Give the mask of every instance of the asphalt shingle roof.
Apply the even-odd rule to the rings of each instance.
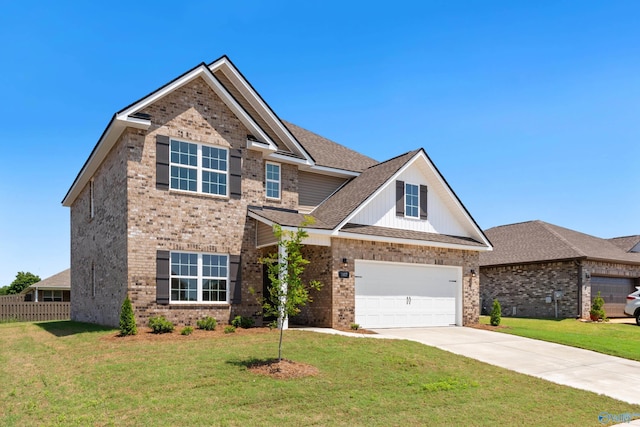
[[[371,158],[330,140],[289,122],[281,120],[293,135],[314,160],[318,166],[322,166],[352,171],[360,172],[378,163],[377,161]]]
[[[629,236],[619,237],[608,239],[609,241],[617,246],[626,252],[631,251],[636,245],[640,244],[640,235]]]
[[[38,287],[39,288],[70,288],[71,279],[70,274],[70,268],[63,271],[38,282],[30,286],[32,288]]]
[[[480,254],[480,266],[525,263],[566,259],[584,258],[640,264],[640,254],[627,253],[610,241],[537,220],[532,221],[495,227],[484,231],[494,246],[493,251]]]

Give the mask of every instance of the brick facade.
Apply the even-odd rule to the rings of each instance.
[[[635,278],[640,277],[640,266],[587,260],[570,260],[564,261],[498,266],[481,266],[480,282],[482,310],[487,314],[491,309],[491,305],[494,298],[498,299],[502,308],[502,314],[506,316],[556,318],[556,304],[552,297],[555,290],[561,291],[563,295],[558,300],[558,318],[571,318],[575,317],[588,318],[592,299],[591,276],[628,277]],[[547,302],[547,297],[551,297],[551,302]]]
[[[89,186],[82,191],[71,207],[71,223],[72,319],[114,326],[118,326],[120,306],[127,295],[131,298],[137,323],[144,326],[152,315],[163,315],[178,325],[194,325],[196,320],[206,316],[213,316],[223,325],[237,315],[252,316],[261,324],[261,308],[257,300],[262,295],[263,267],[258,261],[269,249],[256,249],[257,223],[246,216],[248,206],[266,206],[290,209],[298,209],[298,170],[296,166],[281,163],[281,201],[266,200],[264,187],[265,162],[261,153],[246,149],[247,129],[202,79],[198,78],[168,94],[141,111],[151,117],[151,127],[145,130],[129,128],[123,133],[94,175],[95,217],[89,215]],[[313,295],[314,301],[294,321],[320,326],[348,328],[355,320],[354,259],[375,260],[461,266],[463,271],[463,324],[477,323],[479,313],[479,279],[471,276],[471,269],[478,271],[478,252],[334,238],[330,246],[306,246],[305,255],[310,261],[305,278],[320,280],[325,286]],[[156,258],[158,250],[200,252],[241,256],[241,302],[237,304],[161,305],[156,302]],[[190,142],[210,144],[241,152],[242,161],[242,193],[239,199],[156,188],[156,138],[159,134]],[[345,270],[341,260],[348,257],[350,279],[338,279],[338,271]]]
[[[554,291],[560,291],[564,294],[558,301],[558,318],[579,317],[579,311],[578,264],[574,261],[528,264],[507,266],[481,267],[480,281],[482,308],[484,313],[490,312],[493,300],[497,299],[501,305],[503,315],[507,316],[555,318],[555,301],[547,302],[547,297],[552,297]]]

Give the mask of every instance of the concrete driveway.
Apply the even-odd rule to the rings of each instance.
[[[410,340],[418,342],[514,371],[530,375],[561,384],[606,395],[619,400],[634,404],[640,404],[640,362],[633,361],[567,346],[490,331],[464,327],[434,327],[423,328],[375,329],[379,337]]]

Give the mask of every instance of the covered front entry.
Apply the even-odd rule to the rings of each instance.
[[[412,327],[462,325],[462,267],[360,260],[355,260],[355,322],[364,328]]]

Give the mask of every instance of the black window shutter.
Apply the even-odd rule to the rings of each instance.
[[[156,302],[159,304],[169,304],[170,280],[170,251],[158,250],[156,260],[157,264],[156,283]]]
[[[427,218],[427,199],[428,191],[427,186],[423,185],[420,185],[419,194],[420,202],[419,200],[420,206],[420,219],[424,219],[425,221]]]
[[[404,181],[396,180],[396,216],[404,216],[405,212],[405,199],[404,201],[405,190]]]
[[[230,149],[229,156],[230,154],[230,179],[230,197],[234,199],[240,199],[242,195],[241,185],[241,181],[242,155],[240,149]]]
[[[168,190],[170,182],[169,163],[170,150],[169,147],[169,137],[164,135],[156,135],[156,188],[160,190]]]
[[[233,304],[237,304],[241,303],[242,296],[241,295],[242,287],[241,270],[242,272],[241,263],[241,255],[229,255],[230,273],[229,277],[230,285],[229,289],[230,293],[230,302]]]

